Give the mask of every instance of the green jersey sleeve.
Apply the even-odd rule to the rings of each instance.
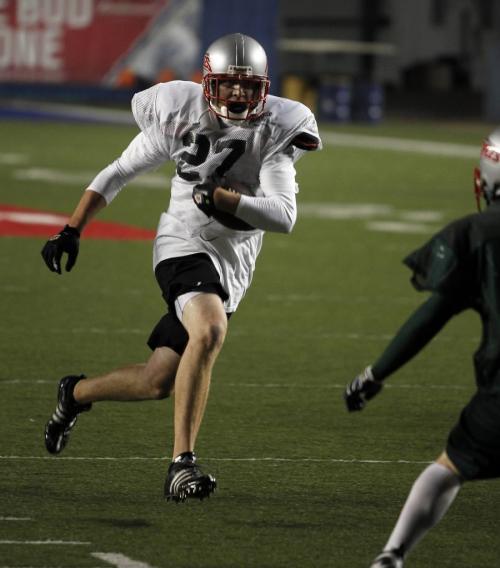
[[[465,301],[473,297],[474,289],[474,256],[470,244],[470,229],[469,216],[448,225],[434,236],[424,245],[407,256],[403,261],[413,272],[411,282],[417,290],[426,290]]]

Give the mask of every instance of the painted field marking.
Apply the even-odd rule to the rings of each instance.
[[[0,204],[0,237],[49,237],[59,231],[61,226],[67,222],[67,216],[52,212],[44,211],[8,204]],[[152,240],[156,234],[156,230],[132,226],[114,222],[94,220],[90,223],[85,232],[86,238],[121,240]]]
[[[405,459],[391,460],[359,459],[354,458],[350,459],[334,458],[277,458],[273,457],[253,458],[215,458],[205,457],[202,459],[206,461],[229,462],[291,462],[295,463],[299,462],[308,463],[354,463],[377,464],[429,464],[433,462],[426,460],[403,460]]]
[[[322,132],[321,136],[323,143],[334,146],[363,148],[380,150],[384,150],[408,153],[415,153],[456,158],[479,158],[479,147],[470,145],[422,140],[408,139],[390,137],[352,134],[335,132]]]
[[[251,383],[235,382],[231,383],[219,382],[215,388],[221,387],[242,388],[267,388],[271,389],[276,388],[318,389],[344,389],[347,384],[337,383],[309,383],[305,384],[283,383]],[[431,389],[440,390],[469,390],[469,387],[452,384],[433,385],[411,384],[402,384],[394,381],[394,383],[385,383],[384,388],[393,389],[404,389],[427,390]],[[57,384],[57,380],[47,380],[39,379],[34,381],[19,379],[8,379],[4,380],[0,379],[0,386],[5,385],[16,385],[20,384],[33,385],[37,384],[44,385],[48,384],[53,385]]]
[[[432,211],[418,210],[420,211],[414,210],[416,211],[402,211],[398,214],[403,220],[417,222],[441,222],[443,218],[443,214],[437,211]]]
[[[97,172],[67,172],[55,169],[36,167],[15,170],[12,175],[13,178],[20,181],[28,181],[45,182],[53,184],[75,185],[87,187],[95,176]],[[132,187],[141,187],[149,189],[167,189],[170,182],[170,178],[161,174],[144,174],[130,181],[128,185]]]
[[[66,215],[53,214],[53,213],[12,211],[0,211],[0,221],[6,221],[16,223],[30,224],[47,225],[56,225],[65,224],[68,218]]]
[[[382,459],[332,458],[298,458],[276,457],[245,457],[239,458],[231,457],[219,458],[202,456],[203,461],[228,462],[273,462],[280,463],[284,462],[303,463],[344,463],[348,464],[353,463],[382,464],[427,464],[432,462],[426,460],[407,460],[403,459],[393,460]],[[171,457],[148,457],[134,456],[122,457],[100,456],[93,457],[59,456],[56,458],[52,456],[0,456],[0,460],[26,461],[51,460],[53,463],[67,461],[101,461],[105,462],[134,461],[170,461]],[[80,544],[92,544],[90,543],[77,543]],[[21,543],[24,541],[16,541],[15,542]]]
[[[73,541],[51,540],[0,540],[0,545],[57,545],[80,546],[87,546],[92,544],[91,542],[81,541]]]
[[[139,561],[134,560],[120,553],[105,553],[95,552],[90,555],[94,557],[109,563],[119,568],[153,568],[152,566],[146,563]]]
[[[368,230],[380,232],[398,233],[417,234],[426,234],[434,231],[433,227],[420,223],[416,223],[396,221],[379,221],[377,222],[370,222],[366,224]]]
[[[339,220],[344,219],[367,219],[380,216],[386,216],[394,213],[394,207],[390,205],[362,203],[360,204],[344,203],[326,202],[308,202],[299,204],[298,211],[299,216],[318,218]]]
[[[287,294],[268,294],[264,296],[264,300],[272,302],[315,302],[323,304],[326,302],[333,303],[340,303],[344,304],[348,302],[352,304],[356,303],[370,303],[368,304],[382,303],[386,304],[391,303],[415,303],[415,296],[386,296],[377,298],[366,296],[344,296],[332,294],[300,293],[289,293]],[[0,290],[3,288],[0,285]]]
[[[287,388],[310,389],[345,389],[347,384],[330,383],[312,384],[297,384],[275,383],[265,383],[261,384],[257,383],[220,383],[220,386],[225,386],[239,388]],[[394,388],[424,390],[432,389],[449,391],[450,390],[469,390],[468,387],[457,385],[419,385],[391,383],[385,383],[384,388],[390,389]],[[54,384],[53,380],[50,384]]]
[[[373,231],[397,233],[424,234],[435,230],[435,227],[427,224],[441,221],[443,217],[442,213],[436,211],[420,210],[409,210],[399,211],[390,205],[362,203],[358,204],[326,202],[306,202],[299,205],[299,215],[303,217],[332,220],[366,220],[366,228]]]
[[[30,521],[34,520],[32,518],[24,517],[3,516],[0,516],[0,521],[13,522],[15,522],[20,521],[18,522],[25,521]]]
[[[28,162],[28,156],[24,154],[16,153],[0,153],[0,165],[16,165]]]
[[[68,566],[67,565],[61,566],[62,565],[42,566],[27,566],[23,565],[21,566],[17,565],[13,566],[0,565],[0,568],[68,568]],[[85,565],[87,566],[71,566],[71,568],[102,568],[102,565],[98,566],[89,566]]]

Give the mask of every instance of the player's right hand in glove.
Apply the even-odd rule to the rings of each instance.
[[[216,180],[210,179],[202,183],[198,184],[193,188],[192,197],[195,204],[203,213],[209,217],[213,215],[216,210],[214,202],[214,192],[217,187]]]
[[[349,412],[362,410],[367,402],[368,401],[378,394],[383,387],[383,383],[374,379],[370,365],[350,383],[346,388],[344,392],[344,399]]]
[[[61,258],[63,253],[68,253],[68,258],[65,268],[67,272],[70,272],[76,261],[79,250],[79,244],[80,232],[75,228],[65,224],[65,227],[58,233],[50,238],[44,246],[41,252],[43,258],[50,271],[61,274]]]

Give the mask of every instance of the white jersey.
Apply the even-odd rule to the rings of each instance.
[[[273,198],[278,196],[295,209],[295,194],[298,190],[295,180],[294,162],[305,152],[292,144],[293,139],[302,133],[319,139],[316,122],[312,113],[300,103],[273,96],[268,96],[264,114],[252,121],[230,122],[220,119],[209,109],[204,97],[201,85],[180,80],[156,85],[135,95],[132,101],[132,112],[141,132],[119,158],[97,176],[88,188],[102,194],[108,204],[126,183],[136,175],[170,160],[176,163],[176,173],[171,182],[171,196],[168,209],[161,214],[154,245],[153,266],[166,259],[204,252],[210,257],[220,276],[222,284],[230,297],[225,304],[226,311],[233,312],[250,285],[264,230],[239,231],[227,228],[198,209],[192,199],[192,188],[215,174],[224,180],[224,185],[243,193],[236,215],[256,226],[255,213],[250,206],[253,198]]]

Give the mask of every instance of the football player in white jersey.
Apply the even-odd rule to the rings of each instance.
[[[236,309],[249,285],[265,231],[290,233],[296,220],[296,185],[294,163],[306,151],[318,149],[321,144],[314,115],[301,103],[270,95],[266,53],[261,45],[251,37],[237,33],[220,38],[209,47],[204,57],[202,85],[180,80],[158,84],[133,96],[132,110],[140,131],[120,157],[100,172],[86,190],[66,226],[45,244],[42,255],[49,269],[61,275],[61,254],[68,253],[67,272],[73,267],[78,253],[80,233],[95,214],[113,200],[124,186],[136,175],[172,159],[176,165],[176,174],[172,180],[170,206],[161,215],[154,244],[153,263],[156,277],[169,309],[151,333],[148,343],[153,352],[147,363],[130,366],[93,378],[77,375],[65,376],[59,383],[57,408],[46,425],[45,440],[48,452],[58,454],[64,447],[78,414],[91,408],[92,403],[103,400],[141,400],[166,398],[175,390],[173,459],[165,481],[165,497],[179,502],[191,497],[203,499],[215,490],[215,477],[202,471],[196,463],[194,447],[206,405],[212,369],[225,338],[228,318]]]

